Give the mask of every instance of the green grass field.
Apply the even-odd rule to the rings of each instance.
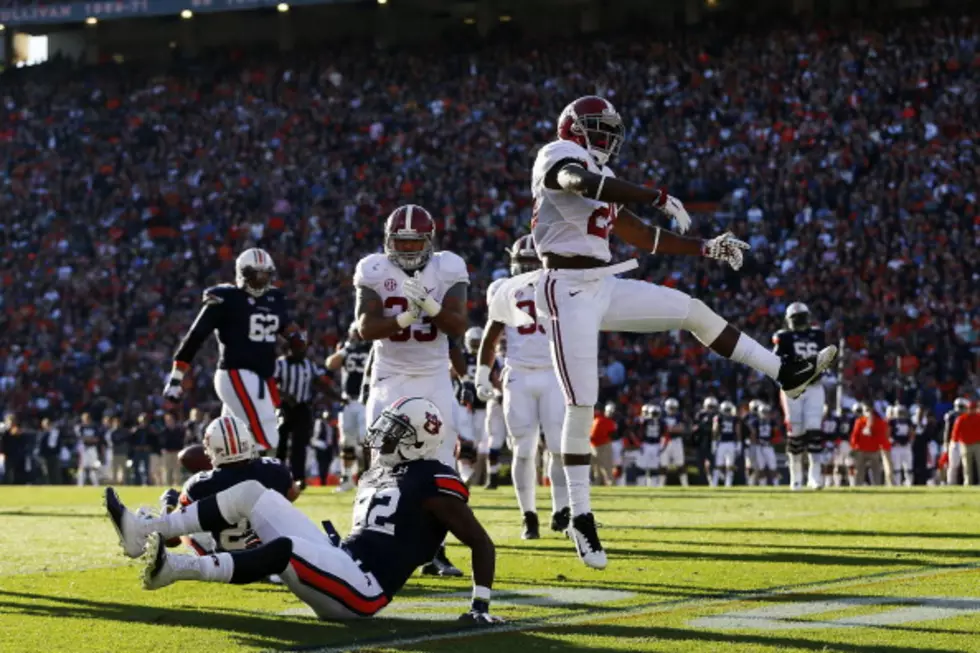
[[[0,652],[51,651],[81,653],[96,651],[239,651],[297,649],[328,651],[562,651],[765,652],[927,653],[980,651],[980,495],[969,490],[932,488],[794,493],[781,489],[679,489],[613,488],[595,490],[594,506],[610,556],[610,568],[600,573],[582,567],[567,540],[549,532],[536,543],[519,540],[515,502],[510,490],[474,491],[473,504],[497,544],[498,560],[494,608],[509,624],[492,630],[461,630],[453,620],[468,602],[469,581],[414,579],[380,618],[347,624],[320,623],[285,589],[265,583],[244,587],[185,582],[153,593],[140,590],[137,565],[120,556],[113,529],[104,516],[97,488],[0,488]],[[351,496],[312,489],[297,503],[316,520],[330,518],[343,533],[348,528]],[[121,495],[128,505],[154,504],[160,489],[122,488]],[[449,554],[463,568],[469,563],[466,551],[454,544]],[[549,512],[544,491],[538,496],[542,517]]]

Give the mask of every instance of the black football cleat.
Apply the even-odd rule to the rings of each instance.
[[[463,572],[456,567],[448,558],[445,551],[445,546],[441,546],[433,560],[422,567],[421,571],[422,575],[445,577],[463,577]]]
[[[552,514],[551,525],[551,530],[555,532],[564,533],[567,531],[570,521],[570,508],[567,506]]]
[[[539,522],[537,514],[534,512],[529,511],[524,513],[523,520],[523,527],[521,537],[524,540],[535,540],[540,538]]]
[[[800,358],[788,358],[781,364],[777,380],[785,393],[789,398],[796,399],[826,371],[837,357],[838,351],[836,346],[831,345],[821,350],[814,361]]]
[[[575,545],[578,554],[583,563],[592,568],[601,570],[607,566],[607,557],[599,539],[594,518],[592,513],[586,513],[574,517],[568,530],[569,536]]]
[[[489,474],[488,479],[483,489],[490,490],[497,490],[499,486],[499,476],[496,472],[492,474]]]

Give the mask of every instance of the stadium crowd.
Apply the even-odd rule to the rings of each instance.
[[[234,255],[253,244],[270,251],[318,359],[333,350],[353,316],[352,267],[359,257],[382,246],[382,221],[395,206],[411,199],[442,219],[440,246],[463,255],[472,269],[471,310],[474,325],[485,321],[484,289],[507,265],[505,249],[530,223],[529,169],[536,147],[553,137],[556,116],[571,97],[600,92],[617,105],[627,123],[628,141],[614,168],[627,179],[665,185],[694,210],[696,229],[705,237],[729,228],[754,247],[739,273],[709,262],[640,255],[640,276],[694,293],[761,340],[779,328],[788,302],[804,300],[832,338],[847,338],[847,392],[865,400],[917,402],[936,411],[978,391],[980,145],[980,16],[882,20],[873,24],[778,29],[737,35],[707,29],[670,43],[632,37],[497,45],[470,52],[380,52],[350,47],[291,53],[232,50],[174,62],[162,71],[138,63],[79,68],[64,60],[5,73],[2,91],[0,218],[0,405],[35,431],[44,417],[69,432],[84,411],[134,424],[140,413],[186,419],[192,408],[215,412],[213,346],[197,358],[182,404],[164,404],[161,392],[176,343],[197,312],[203,286],[233,279]],[[758,397],[775,405],[775,387],[751,371],[726,363],[688,336],[605,336],[602,397],[636,412],[643,403],[675,395],[688,413],[708,394],[744,403]],[[638,255],[619,244],[617,257]]]

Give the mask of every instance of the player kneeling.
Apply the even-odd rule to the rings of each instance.
[[[267,489],[255,481],[247,481],[160,518],[140,520],[127,510],[111,487],[105,493],[107,511],[120,537],[124,552],[130,557],[144,556],[143,588],[158,589],[183,579],[240,584],[256,582],[271,574],[279,574],[287,587],[322,619],[343,619],[372,616],[385,607],[419,566],[431,560],[449,531],[471,548],[474,586],[471,608],[460,619],[485,625],[502,621],[488,613],[496,556],[492,541],[467,505],[468,493],[455,471],[434,459],[443,437],[443,420],[435,405],[423,398],[402,398],[383,410],[368,431],[367,445],[379,449],[378,462],[361,480],[355,502],[351,535],[342,542],[332,539],[279,493]],[[222,529],[247,518],[263,544],[251,550],[200,557],[168,554],[162,540],[189,533]]]

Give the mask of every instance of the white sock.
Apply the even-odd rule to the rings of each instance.
[[[198,556],[181,556],[194,559],[194,568],[192,573],[199,575],[198,580],[211,582],[230,583],[234,569],[234,563],[231,554],[226,552],[197,557]]]
[[[718,469],[714,469],[712,476],[712,481],[711,486],[717,486],[721,478],[721,471]]]
[[[657,478],[657,482],[656,486],[659,487],[664,487],[666,483],[666,474],[660,473]]]
[[[591,512],[590,499],[590,478],[589,480],[590,468],[588,465],[577,465],[575,466],[565,466],[564,470],[567,481],[569,499],[572,516],[577,516]]]
[[[808,453],[809,475],[809,480],[818,485],[822,485],[822,473],[820,465],[817,459],[818,454],[812,453]]]
[[[734,478],[734,472],[731,470],[727,470],[725,473],[725,487],[732,487]]]
[[[199,503],[193,503],[179,510],[161,516],[157,519],[152,521],[154,530],[159,532],[164,539],[168,539],[202,531],[198,518]]]
[[[801,484],[803,477],[803,458],[802,454],[789,454],[789,461],[790,479],[791,485]]]
[[[560,455],[552,453],[549,456],[550,460],[549,465],[549,476],[551,484],[552,508],[552,512],[556,513],[569,506],[569,501],[567,481],[564,469],[561,463]]]
[[[519,508],[522,514],[529,512],[536,512],[536,472],[533,458],[515,458],[512,462],[512,477]]]
[[[689,487],[689,483],[688,474],[685,472],[681,472],[680,475],[680,480],[681,486],[685,487]]]
[[[458,461],[457,464],[458,472],[462,481],[468,486],[475,474],[475,469],[472,463],[468,462]]]
[[[765,477],[759,477],[757,485],[762,486],[766,486],[767,484],[767,478]]]
[[[781,484],[781,479],[779,475],[775,475],[773,478],[773,483],[772,481],[773,486],[780,486]]]
[[[773,379],[777,378],[781,364],[779,357],[774,353],[744,333],[741,333],[731,356],[731,360],[747,365],[765,374]]]

